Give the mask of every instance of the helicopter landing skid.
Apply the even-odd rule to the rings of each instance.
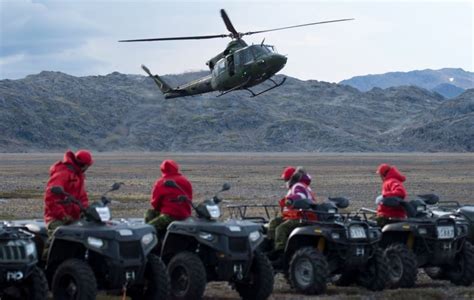
[[[272,78],[267,79],[274,83],[274,86],[273,86],[262,91],[258,93],[254,93],[253,91],[248,88],[244,88],[252,94],[251,98],[255,97],[269,91],[282,85],[283,85],[286,80],[286,77],[284,77],[280,83],[275,82]]]

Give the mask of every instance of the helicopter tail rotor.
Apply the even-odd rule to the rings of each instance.
[[[163,94],[169,93],[170,92],[174,90],[163,80],[157,75],[153,75],[148,68],[144,65],[141,65],[142,69],[152,78],[159,88]]]

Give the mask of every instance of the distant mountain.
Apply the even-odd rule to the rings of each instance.
[[[363,91],[368,91],[375,87],[384,88],[400,86],[408,86],[412,85],[435,91],[447,98],[452,98],[457,96],[467,89],[474,88],[474,73],[465,71],[463,69],[447,68],[437,70],[433,70],[429,69],[406,72],[393,72],[375,75],[358,76],[339,82],[343,84],[349,85]]]
[[[464,89],[448,83],[443,83],[438,85],[431,89],[433,91],[438,93],[448,99],[451,99],[456,97],[460,95],[464,92]]]
[[[393,151],[473,151],[473,97],[471,89],[455,99],[447,101],[439,94],[414,86],[393,87],[385,89],[375,88],[367,92],[362,92],[350,86],[311,80],[303,81],[289,77],[283,86],[255,98],[249,98],[248,92],[243,91],[235,92],[219,97],[214,93],[191,97],[165,100],[150,78],[138,75],[125,75],[116,72],[105,76],[76,77],[58,72],[44,72],[18,80],[0,80],[0,151],[6,152],[63,150],[67,148],[88,148],[98,151],[309,151],[317,152],[330,151],[338,152]],[[205,72],[164,76],[173,85],[202,76]],[[256,86],[255,91],[261,90],[265,86]]]

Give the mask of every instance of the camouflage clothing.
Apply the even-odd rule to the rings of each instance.
[[[53,236],[54,231],[59,227],[62,226],[69,224],[69,223],[66,222],[61,220],[54,220],[47,224],[47,227],[46,225],[47,230],[48,238],[44,246],[42,256],[42,260],[46,261],[48,256],[49,247]]]
[[[153,209],[150,209],[146,211],[145,216],[145,223],[146,223],[155,227],[157,233],[164,233],[171,222],[176,221],[170,216],[165,214],[161,214]]]
[[[274,250],[276,251],[285,249],[287,241],[289,237],[289,236],[294,229],[304,225],[298,220],[286,220],[277,227],[276,230],[275,245]]]
[[[269,240],[273,240],[275,239],[275,235],[276,229],[279,225],[283,223],[283,221],[284,221],[282,216],[277,216],[270,221],[268,226],[267,237]]]

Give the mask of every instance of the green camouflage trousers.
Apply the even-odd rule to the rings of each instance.
[[[145,223],[154,226],[158,234],[159,233],[164,233],[171,222],[175,221],[175,219],[174,219],[168,215],[165,214],[161,214],[153,209],[148,209],[145,213]]]
[[[287,220],[282,223],[276,227],[275,238],[275,243],[274,250],[284,250],[289,236],[294,229],[304,225],[298,220]]]
[[[52,238],[54,232],[57,228],[66,224],[67,223],[61,220],[54,220],[47,224],[47,230],[48,238],[44,246],[42,256],[42,260],[46,261],[47,259],[49,248]]]
[[[267,236],[268,239],[273,240],[275,239],[275,232],[277,227],[284,221],[281,215],[276,217],[270,220],[268,227]]]

